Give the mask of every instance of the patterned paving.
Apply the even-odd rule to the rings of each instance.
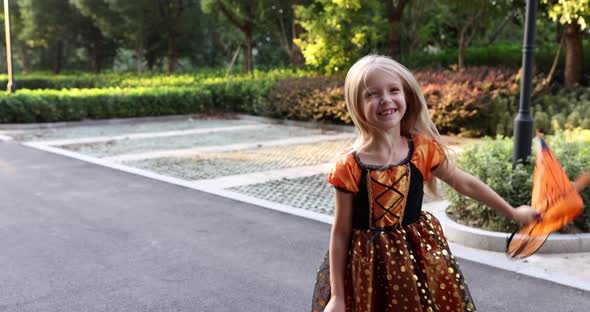
[[[223,127],[258,124],[256,122],[247,120],[231,119],[192,119],[188,118],[183,120],[165,121],[136,122],[125,124],[114,124],[90,125],[71,127],[61,127],[46,129],[25,130],[16,132],[4,131],[16,140],[20,141],[70,139],[104,136],[111,136],[125,134],[165,131],[183,130],[199,128],[206,128]]]
[[[326,182],[326,174],[319,174],[302,178],[277,180],[265,183],[248,185],[230,188],[230,190],[246,194],[257,198],[266,200],[312,211],[325,214],[333,215],[334,203],[333,189],[330,184]]]
[[[154,171],[159,173],[190,180],[209,179],[219,177],[264,171],[285,168],[289,168],[316,165],[334,161],[342,151],[353,143],[352,139],[343,140],[325,141],[312,144],[293,145],[276,147],[268,147],[256,149],[214,153],[202,153],[189,157],[178,158],[174,157],[125,162],[126,165]]]
[[[198,147],[242,143],[250,143],[254,142],[287,138],[317,135],[323,134],[320,129],[312,129],[289,127],[280,127],[267,125],[262,128],[245,130],[233,131],[214,132],[205,134],[199,134],[181,135],[165,137],[110,141],[97,143],[73,144],[61,146],[62,148],[97,157],[102,157],[133,153],[139,153],[157,150],[169,150]]]
[[[243,194],[293,207],[304,209],[324,214],[334,215],[334,204],[333,187],[326,181],[327,173],[300,178],[275,180],[270,182],[233,187],[229,189]],[[428,197],[424,196],[424,202],[432,201]]]

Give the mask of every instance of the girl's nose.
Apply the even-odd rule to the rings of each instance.
[[[380,100],[380,104],[388,104],[392,102],[392,97],[388,94],[387,93],[383,95]]]

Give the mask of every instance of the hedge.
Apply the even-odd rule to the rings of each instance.
[[[487,138],[484,142],[467,145],[457,160],[457,164],[466,171],[478,177],[514,206],[529,205],[531,200],[532,182],[533,175],[535,146],[530,161],[526,165],[520,164],[513,170],[512,165],[512,159],[513,143],[512,139],[504,139],[498,138],[494,140]],[[450,202],[447,212],[451,217],[459,222],[467,225],[494,231],[511,232],[518,228],[518,224],[476,201],[460,195],[449,187],[445,188],[446,197]],[[546,137],[547,142],[561,163],[569,178],[573,180],[582,170],[590,168],[590,130],[578,130],[559,131],[555,135]],[[590,188],[587,188],[581,193],[586,206],[583,214],[561,232],[565,233],[590,232]]]
[[[351,118],[345,107],[343,93],[343,78],[313,76],[309,72],[273,71],[239,76],[194,76],[179,75],[170,77],[154,75],[149,77],[126,75],[120,77],[98,76],[96,80],[127,81],[128,87],[111,87],[87,89],[33,90],[21,89],[14,94],[0,95],[0,122],[8,123],[63,121],[89,119],[152,116],[172,114],[199,113],[211,111],[248,113],[257,115],[302,120],[314,120],[334,123],[351,124]],[[469,136],[494,136],[498,134],[508,136],[512,134],[513,121],[517,111],[519,88],[517,72],[513,69],[498,67],[472,67],[457,71],[439,68],[422,70],[414,72],[423,88],[433,120],[442,133]],[[579,88],[572,90],[560,89],[534,96],[532,110],[536,127],[546,133],[579,127],[590,129],[590,88]]]

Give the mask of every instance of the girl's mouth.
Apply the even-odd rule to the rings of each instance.
[[[382,111],[378,113],[378,115],[383,116],[391,115],[392,114],[398,111],[398,109],[396,108],[390,108],[392,109],[387,109]]]

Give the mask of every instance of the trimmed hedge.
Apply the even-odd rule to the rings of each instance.
[[[466,66],[495,66],[498,64],[515,69],[521,68],[522,64],[522,50],[523,48],[521,44],[495,44],[481,47],[476,46],[468,48],[465,52],[465,62]],[[428,52],[416,52],[406,56],[401,59],[402,63],[410,68],[419,68],[436,66],[447,67],[457,64],[458,58],[458,50],[456,49],[443,50],[434,53]],[[542,72],[549,72],[553,63],[558,46],[557,44],[545,44],[536,46],[534,60],[536,68]],[[584,59],[590,59],[590,41],[584,40],[583,45]],[[559,61],[558,72],[562,72],[565,61],[565,52],[562,50]],[[584,62],[584,72],[590,72],[590,62]]]
[[[310,73],[274,70],[266,73],[256,72],[252,75],[233,76],[183,75],[170,76],[158,75],[145,76],[129,75],[96,75],[97,84],[102,80],[111,84],[116,81],[128,87],[111,87],[87,89],[33,90],[20,89],[17,93],[0,95],[0,122],[8,123],[63,121],[89,119],[152,116],[172,114],[200,113],[209,111],[246,113],[272,117],[350,124],[351,118],[345,107],[343,92],[343,77],[314,77]],[[457,71],[442,69],[426,69],[415,73],[423,88],[434,122],[442,133],[468,136],[501,135],[510,136],[518,106],[518,77],[516,71],[508,68],[482,67],[472,67]],[[559,90],[553,93],[537,95],[533,101],[533,114],[537,128],[547,134],[560,129],[590,128],[590,88],[579,88],[575,90]],[[76,77],[64,76],[72,81],[77,81]],[[86,79],[82,74],[79,81]]]
[[[89,119],[115,118],[151,116],[204,112],[213,108],[210,91],[205,89],[176,87],[178,88],[120,89],[116,88],[100,89],[74,89],[66,91],[46,90],[22,90],[13,95],[0,97],[0,122],[9,123],[49,122]]]
[[[513,171],[511,162],[513,146],[512,139],[498,139],[494,140],[488,139],[482,143],[468,144],[457,161],[458,165],[465,170],[478,177],[492,188],[513,206],[530,205],[534,164],[534,154],[527,165],[519,164]],[[445,188],[446,197],[451,203],[447,211],[452,218],[463,224],[494,231],[511,232],[517,229],[518,225],[509,219],[498,214],[493,210],[473,200],[459,194],[449,187]],[[572,180],[585,169],[590,168],[590,130],[579,130],[561,131],[552,136],[547,136],[547,141],[562,165],[568,176]],[[563,233],[590,232],[590,188],[587,188],[581,193],[587,209],[573,223],[563,229]],[[533,154],[537,148],[533,146]]]
[[[224,72],[220,70],[211,70],[188,74],[176,74],[172,75],[161,73],[124,73],[116,74],[112,73],[102,74],[76,73],[58,75],[40,72],[24,75],[16,75],[15,80],[18,89],[29,89],[33,90],[46,89],[60,90],[63,89],[87,89],[110,88],[141,88],[152,87],[156,88],[171,87],[199,86],[204,83],[218,83],[227,80],[270,79],[283,79],[291,77],[302,77],[313,76],[313,73],[300,70],[282,69],[279,68],[268,71],[255,71],[251,74],[233,74],[226,76]],[[7,82],[7,75],[3,74],[0,77],[0,85],[6,86]]]

